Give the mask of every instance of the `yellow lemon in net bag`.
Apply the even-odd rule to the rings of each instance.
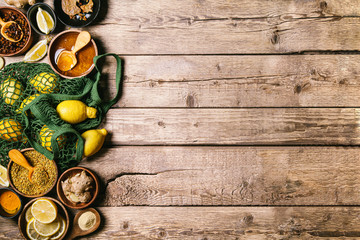
[[[47,127],[49,126],[44,125],[41,129],[39,135],[40,135],[40,139],[41,145],[45,148],[50,151],[52,151],[52,148],[51,139],[55,131]],[[65,143],[65,137],[61,135],[56,139],[60,149],[64,147]]]
[[[17,80],[9,77],[0,84],[0,88],[1,96],[4,100],[6,104],[13,105],[17,99],[19,99],[24,89],[20,81]]]

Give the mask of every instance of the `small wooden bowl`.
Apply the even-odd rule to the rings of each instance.
[[[87,75],[93,70],[95,66],[93,62],[93,57],[98,56],[98,51],[96,43],[93,39],[83,48],[77,52],[76,57],[78,62],[72,70],[66,72],[62,72],[57,66],[57,59],[60,54],[62,50],[67,50],[71,51],[75,43],[77,35],[82,31],[76,30],[68,30],[60,33],[53,38],[49,45],[48,54],[48,60],[50,65],[55,72],[64,78],[73,78],[82,77]]]
[[[30,23],[24,13],[17,9],[12,7],[0,7],[0,12],[10,13],[14,13],[19,15],[25,19],[28,25],[28,31],[29,37],[26,42],[24,46],[19,50],[15,52],[9,53],[0,54],[0,56],[13,56],[22,54],[28,50],[33,40],[33,35]]]
[[[53,198],[47,197],[41,197],[39,198],[33,199],[25,205],[23,210],[18,220],[18,225],[20,232],[25,239],[29,239],[26,232],[27,223],[25,217],[27,209],[38,199],[43,198],[51,200],[57,205],[58,209],[58,214],[60,214],[64,218],[66,222],[66,226],[64,234],[57,240],[59,240],[64,239],[67,234],[69,227],[70,222],[68,213],[65,207],[57,200]]]
[[[7,172],[9,179],[10,186],[14,189],[15,192],[24,197],[31,198],[37,198],[43,196],[47,194],[55,187],[58,177],[58,169],[55,161],[53,160],[49,160],[52,161],[55,167],[56,171],[56,177],[54,182],[50,188],[48,190],[41,194],[35,195],[28,195],[19,191],[14,185],[12,181],[11,175],[11,171],[10,170],[14,162],[10,161],[7,168]],[[35,151],[35,149],[33,148],[27,148],[22,150],[21,151],[21,152],[30,151]]]
[[[0,207],[0,216],[5,218],[9,218],[8,219],[14,218],[20,214],[23,204],[22,200],[19,194],[12,189],[10,188],[0,188],[0,195],[1,195],[3,191],[11,191],[16,194],[16,195],[20,200],[20,206],[18,210],[15,214],[11,215],[7,213]]]
[[[57,184],[57,193],[60,200],[64,205],[70,208],[77,209],[82,209],[87,207],[91,205],[95,200],[99,192],[99,181],[97,177],[93,172],[86,168],[82,167],[74,167],[67,170],[60,176],[58,181]],[[90,191],[92,198],[89,202],[85,203],[73,203],[72,201],[68,200],[63,191],[62,187],[61,182],[66,180],[66,179],[75,175],[82,172],[83,171],[85,171],[88,176],[92,177],[94,181],[93,183],[93,187]]]

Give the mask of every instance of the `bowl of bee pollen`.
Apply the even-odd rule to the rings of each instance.
[[[54,160],[50,160],[43,155],[32,148],[22,149],[21,151],[24,156],[27,160],[31,166],[35,167],[34,173],[33,173],[30,181],[28,177],[28,170],[12,161],[9,162],[7,172],[8,170],[9,182],[11,187],[20,195],[29,198],[34,198],[46,195],[48,193],[55,187],[58,176],[58,169]]]

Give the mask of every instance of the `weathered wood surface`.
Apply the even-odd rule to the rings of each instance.
[[[135,2],[131,0],[122,1],[120,5],[117,0],[109,0],[104,6],[96,24],[87,28],[100,45],[103,52],[114,52],[120,54],[156,54],[240,54],[287,53],[309,51],[327,51],[358,50],[358,31],[360,23],[359,10],[354,2],[349,0],[344,3],[340,1],[321,1],[317,0],[305,1],[243,1],[212,0],[208,1],[178,1],[174,2],[165,0],[159,1],[155,0],[149,1],[142,0]]]
[[[104,149],[97,155],[84,161],[79,165],[95,170],[102,181],[104,186],[105,197],[101,204],[103,206],[143,205],[157,206],[164,205],[260,205],[359,205],[360,179],[360,148],[326,147],[180,147],[119,147]]]
[[[119,108],[109,110],[103,126],[112,134],[107,139],[108,144],[117,145],[356,145],[360,144],[359,133],[359,123],[360,111],[356,108],[279,108],[219,109],[210,108],[206,109],[158,109],[145,109]]]
[[[114,107],[343,107],[358,107],[360,102],[360,56],[356,55],[285,55],[281,56],[127,56],[123,57],[125,63],[124,70],[125,80],[123,86],[123,97]],[[102,88],[113,96],[115,92],[114,70],[111,57],[109,57],[103,71],[105,75],[102,80]],[[17,60],[9,58],[8,64]]]
[[[360,99],[358,41],[360,18],[359,2],[349,0],[266,1],[192,0],[177,1],[156,0],[102,1],[103,7],[96,24],[83,29],[90,31],[98,44],[101,53],[114,52],[125,60],[125,77],[123,98],[108,114],[103,125],[110,132],[104,150],[80,164],[96,171],[104,185],[99,201],[105,222],[99,232],[87,239],[336,239],[360,239],[359,220],[360,208],[343,205],[359,205],[359,108]],[[15,222],[0,219],[0,239],[20,239]],[[101,85],[114,95],[114,79],[111,64],[103,70],[110,73]],[[7,63],[23,60],[21,56],[6,59]],[[287,146],[287,145],[323,145],[315,147]],[[330,147],[326,145],[345,145],[349,147]],[[290,53],[308,53],[317,55],[298,54],[286,55]]]
[[[295,239],[307,240],[324,239],[358,239],[360,235],[359,219],[360,207],[165,207],[103,207],[99,209],[103,217],[103,223],[98,232],[82,239],[182,239],[199,240],[212,239],[217,240],[230,239],[247,240],[270,239],[274,240]],[[5,240],[20,239],[15,222],[10,222],[6,225],[0,224],[0,238]]]
[[[175,3],[166,0],[158,1],[126,1],[119,4],[113,0],[107,4],[114,7],[108,9],[107,17],[96,26],[90,28],[94,36],[101,39],[104,33],[113,33],[107,35],[105,50],[109,52],[115,51],[120,54],[207,54],[262,53],[281,53],[324,50],[358,50],[358,31],[360,20],[357,16],[359,11],[353,1],[324,1],[315,0],[309,1],[228,1],[224,0],[198,1],[179,1]],[[112,31],[116,27],[116,32]]]

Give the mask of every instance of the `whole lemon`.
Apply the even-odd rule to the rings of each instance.
[[[71,124],[76,124],[81,122],[87,119],[88,118],[96,118],[97,111],[95,108],[86,106],[84,103],[78,100],[67,100],[62,102],[58,105],[56,109],[58,114],[61,119]]]
[[[0,138],[1,138],[9,142],[15,142],[21,140],[22,138],[23,127],[22,127],[21,123],[15,120],[10,118],[5,118],[7,119],[2,119],[0,122]]]
[[[86,131],[80,136],[85,140],[84,147],[84,156],[87,157],[92,155],[99,151],[103,145],[105,140],[105,138],[108,133],[106,129],[94,129]]]
[[[45,148],[50,151],[52,151],[52,148],[51,139],[55,131],[47,127],[49,126],[44,125],[41,129],[39,134],[40,136],[41,145]],[[62,149],[66,143],[65,138],[64,136],[60,135],[56,140],[58,144],[60,149]]]
[[[46,72],[42,72],[42,73],[37,74],[32,78],[29,81],[32,86],[38,91],[41,93],[52,93],[58,91],[58,78],[55,74]]]
[[[9,77],[0,84],[0,88],[1,96],[4,100],[6,104],[8,104],[13,105],[17,99],[19,99],[21,95],[24,90],[22,85],[21,82],[13,78],[11,78]]]

